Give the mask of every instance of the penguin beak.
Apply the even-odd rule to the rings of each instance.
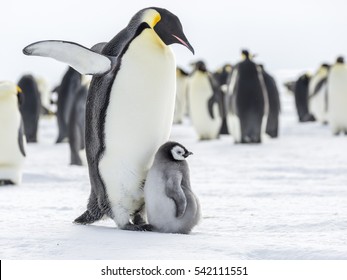
[[[195,54],[195,53],[194,49],[186,38],[184,39],[186,40],[184,40],[177,36],[173,34],[172,35],[177,41],[177,43],[181,44],[186,47],[194,54]]]
[[[184,155],[183,154],[184,158],[186,158],[191,155],[193,155],[193,153],[189,151],[187,151]]]

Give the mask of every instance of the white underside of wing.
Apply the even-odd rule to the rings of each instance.
[[[77,71],[83,74],[101,74],[106,72],[111,69],[111,60],[107,57],[92,51],[82,46],[75,43],[63,41],[40,41],[32,44],[28,46],[23,50],[24,54],[36,56],[49,57],[68,64]]]

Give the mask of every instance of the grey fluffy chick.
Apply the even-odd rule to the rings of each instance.
[[[201,213],[200,204],[197,198],[191,189],[190,182],[189,168],[186,159],[191,153],[182,145],[176,142],[167,142],[159,148],[155,156],[154,162],[148,173],[144,189],[146,210],[149,224],[152,226],[154,231],[169,233],[180,233],[187,234],[191,231],[193,227],[197,225],[201,217]]]

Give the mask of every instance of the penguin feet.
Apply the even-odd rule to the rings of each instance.
[[[153,230],[153,226],[149,224],[144,224],[140,225],[130,224],[130,223],[126,225],[121,229],[125,230],[134,231],[151,231]]]
[[[15,183],[10,180],[2,179],[0,179],[0,186],[11,185],[15,185]]]

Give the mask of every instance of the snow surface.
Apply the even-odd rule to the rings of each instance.
[[[278,140],[267,139],[263,145],[234,145],[231,136],[224,136],[219,140],[198,142],[189,121],[173,127],[171,139],[181,142],[195,154],[188,159],[190,165],[192,186],[202,203],[203,219],[190,235],[119,231],[112,220],[106,220],[87,226],[76,225],[71,222],[85,210],[90,189],[87,168],[69,166],[69,149],[67,143],[56,145],[57,128],[55,119],[41,119],[40,124],[39,144],[28,145],[22,186],[0,186],[0,259],[7,259],[347,259],[347,137],[333,137],[328,127],[316,123],[298,124],[294,112],[292,96],[284,95],[282,99],[281,134]]]

